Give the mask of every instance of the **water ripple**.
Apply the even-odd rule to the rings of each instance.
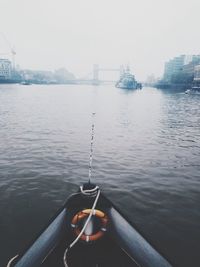
[[[76,191],[79,184],[87,181],[91,123],[91,113],[96,111],[93,171],[93,181],[99,184],[108,197],[119,207],[148,239],[177,266],[188,267],[192,261],[194,267],[199,260],[200,220],[200,162],[200,112],[199,95],[165,92],[150,88],[145,88],[140,91],[128,91],[117,89],[111,86],[90,87],[86,86],[33,86],[25,87],[16,85],[11,87],[0,86],[0,200],[0,234],[1,238],[0,245],[1,256],[0,265],[4,266],[9,258],[17,253],[19,248],[24,247],[44,225],[71,192]]]

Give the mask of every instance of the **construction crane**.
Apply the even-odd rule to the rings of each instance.
[[[5,42],[9,48],[10,53],[0,53],[0,55],[4,55],[11,54],[12,58],[12,67],[14,71],[15,69],[15,58],[16,52],[14,48],[11,44],[6,37],[4,33],[0,32],[0,34]]]

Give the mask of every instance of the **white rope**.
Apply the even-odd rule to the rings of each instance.
[[[95,188],[85,190],[84,188],[83,190],[83,186],[80,186],[81,193],[84,195],[89,196],[96,195],[96,193],[99,188],[98,186],[95,186]]]
[[[19,256],[18,255],[14,256],[14,257],[10,259],[7,265],[7,267],[11,267],[11,263]]]
[[[80,233],[77,237],[66,249],[64,253],[63,259],[64,265],[66,267],[68,267],[67,260],[67,254],[69,250],[70,249],[76,244],[84,232],[93,214],[99,197],[100,193],[99,187],[97,185],[96,187],[92,189],[88,189],[84,190],[83,186],[80,186],[81,193],[86,196],[91,196],[91,197],[96,195],[92,208],[88,217]],[[90,184],[92,176],[92,171],[93,153],[94,134],[94,126],[95,128],[94,121],[93,121],[92,125],[91,140],[90,147],[89,164],[88,183]],[[92,113],[92,120],[95,120],[94,119],[96,113]]]
[[[67,254],[69,250],[70,249],[76,244],[84,232],[93,214],[98,200],[100,195],[100,190],[98,186],[93,189],[89,190],[83,190],[83,187],[81,187],[81,192],[83,192],[83,194],[87,195],[89,194],[90,196],[92,192],[94,194],[96,191],[97,193],[97,194],[93,204],[92,208],[88,217],[80,233],[77,237],[66,249],[64,253],[63,259],[64,265],[65,267],[69,267],[67,263]]]
[[[92,128],[91,138],[90,149],[89,164],[89,172],[88,177],[89,175],[88,179],[89,177],[89,183],[90,183],[92,176],[92,167],[93,155],[93,151],[94,135],[94,126],[95,128],[94,122],[94,118],[96,113],[92,113],[92,121],[93,119]]]

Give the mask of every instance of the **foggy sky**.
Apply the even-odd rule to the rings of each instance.
[[[91,72],[93,63],[96,63],[103,67],[117,67],[121,64],[125,64],[129,63],[133,71],[137,78],[143,80],[148,75],[153,73],[157,76],[161,76],[163,72],[164,62],[170,58],[182,54],[200,54],[200,30],[199,32],[200,18],[199,14],[200,6],[200,0],[124,0],[89,0],[0,0],[0,32],[4,33],[9,41],[16,51],[16,62],[23,68],[52,70],[63,66],[74,73],[77,77],[82,77]],[[0,53],[4,52],[8,46],[0,35]]]

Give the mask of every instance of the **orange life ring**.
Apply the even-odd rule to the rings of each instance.
[[[87,242],[91,241],[95,241],[103,237],[104,234],[107,229],[106,227],[107,227],[108,220],[107,215],[103,212],[99,210],[94,210],[93,215],[97,217],[101,221],[101,225],[99,231],[91,235],[86,235],[83,233],[80,238],[82,240]],[[84,219],[90,214],[91,210],[92,209],[86,209],[77,213],[73,218],[71,222],[71,226],[74,228],[74,232],[77,237],[80,234],[81,230],[79,227],[80,222]]]

